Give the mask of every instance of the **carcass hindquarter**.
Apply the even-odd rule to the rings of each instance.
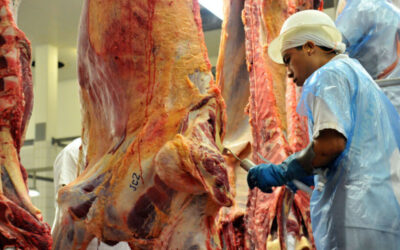
[[[19,1],[0,0],[0,7],[0,162],[1,166],[0,213],[0,248],[11,247],[17,249],[50,249],[52,243],[49,224],[43,222],[41,212],[32,204],[28,193],[26,172],[19,159],[19,152],[24,140],[24,136],[31,113],[33,102],[32,78],[30,67],[31,52],[30,43],[23,32],[17,28],[15,20]]]
[[[247,0],[239,1],[225,0],[225,17],[222,31],[220,52],[217,71],[217,79],[227,104],[228,123],[227,128],[227,138],[232,134],[242,134],[243,129],[238,126],[249,119],[243,115],[235,116],[230,114],[237,114],[244,105],[237,104],[249,100],[248,111],[250,118],[253,157],[253,161],[261,163],[260,155],[274,163],[281,163],[289,155],[304,148],[308,143],[306,120],[295,113],[299,92],[291,81],[286,84],[287,79],[285,68],[272,62],[267,55],[268,44],[278,35],[281,27],[286,18],[297,11],[322,6],[321,1],[301,0],[292,1],[258,0]],[[245,215],[234,211],[225,211],[222,215],[221,236],[225,245],[232,249],[263,249],[286,248],[288,240],[298,248],[313,247],[313,241],[309,213],[309,197],[304,193],[300,191],[294,196],[285,188],[278,188],[271,194],[265,194],[256,189],[250,192]],[[232,171],[237,176],[231,177],[243,186],[244,175],[240,170]],[[248,87],[249,91],[233,91],[229,88],[237,90],[244,87]],[[247,62],[247,72],[242,71],[242,64]],[[237,142],[244,141],[243,137],[237,136]],[[238,75],[248,77],[247,81],[243,79]],[[235,144],[233,138],[228,144]],[[242,202],[238,196],[235,201]]]
[[[111,245],[120,241],[127,241],[132,248],[149,249],[219,249],[220,245],[215,226],[215,217],[222,206],[231,206],[232,200],[224,159],[220,153],[220,144],[224,131],[224,104],[218,88],[213,82],[203,36],[197,0],[118,0],[86,0],[81,17],[78,58],[79,76],[83,113],[83,144],[87,147],[86,168],[76,180],[59,192],[59,204],[64,213],[61,221],[54,229],[53,237],[55,249],[76,249],[85,248],[92,238],[96,237]]]

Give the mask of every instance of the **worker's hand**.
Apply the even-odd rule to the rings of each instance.
[[[284,180],[281,178],[283,169],[280,165],[268,164],[260,164],[250,169],[247,178],[248,184],[250,189],[257,187],[262,191],[266,193],[272,193],[272,186],[280,186],[285,184]]]
[[[274,164],[261,164],[254,167],[250,169],[247,178],[248,184],[250,189],[257,187],[264,192],[268,193],[272,192],[272,187],[285,185],[292,180],[302,178],[309,175],[303,168],[296,159],[293,155],[286,160],[281,164],[276,165]]]
[[[262,165],[257,165],[259,166],[255,166],[250,169],[247,176],[247,182],[250,189],[253,189],[258,186],[258,173],[262,167]]]

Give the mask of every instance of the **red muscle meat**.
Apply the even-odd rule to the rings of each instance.
[[[252,151],[252,160],[257,163],[262,163],[260,155],[274,163],[280,163],[291,154],[304,148],[308,143],[307,127],[305,118],[299,117],[295,110],[300,92],[293,83],[287,79],[284,66],[273,63],[267,55],[268,45],[279,33],[282,24],[290,15],[300,10],[321,7],[323,2],[308,0],[245,0],[239,1],[225,0],[225,16],[223,27],[217,71],[217,82],[220,86],[227,106],[228,121],[226,135],[226,139],[233,138],[223,143],[227,145],[242,145],[246,142],[251,141]],[[220,216],[221,226],[220,233],[222,241],[230,249],[263,249],[286,248],[288,240],[298,248],[314,248],[309,211],[309,196],[301,191],[293,196],[287,188],[276,188],[272,194],[266,194],[257,189],[250,191],[246,211],[239,204],[243,204],[243,191],[236,191],[242,195],[235,197],[235,205],[231,208],[222,210]],[[236,187],[244,187],[246,175],[236,168],[232,173],[231,179],[236,180]],[[246,123],[248,118],[243,115],[245,107],[250,117],[251,135],[246,139],[242,124]],[[247,71],[243,69],[243,64],[247,62]],[[235,151],[240,153],[244,146]],[[229,135],[238,135],[235,142],[235,137]]]
[[[19,152],[24,140],[24,135],[31,113],[33,101],[32,80],[30,67],[31,53],[30,43],[23,32],[17,28],[13,14],[17,12],[18,1],[0,0],[0,162],[1,166],[0,197],[0,245],[2,249],[8,247],[15,249],[50,249],[52,242],[49,225],[43,222],[41,213],[31,202],[28,193],[26,172],[19,160]]]
[[[225,161],[221,154],[225,123],[224,104],[219,90],[213,81],[202,31],[198,0],[86,0],[83,7],[80,28],[78,55],[79,78],[83,113],[83,148],[87,148],[83,171],[76,180],[61,190],[58,195],[58,202],[63,212],[62,219],[54,229],[53,237],[55,249],[84,249],[94,236],[110,245],[124,240],[134,249],[222,249],[217,232],[215,219],[221,206],[232,206],[232,198]]]

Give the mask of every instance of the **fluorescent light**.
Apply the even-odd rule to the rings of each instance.
[[[38,191],[34,189],[29,189],[29,196],[32,197],[36,197],[40,195],[39,191]]]
[[[206,8],[216,16],[222,20],[223,20],[223,0],[199,0],[199,2],[202,6]]]

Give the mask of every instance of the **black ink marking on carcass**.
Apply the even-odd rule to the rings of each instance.
[[[132,181],[130,185],[130,188],[132,188],[134,192],[135,190],[136,192],[137,188],[138,184],[139,186],[139,181],[141,176],[139,174],[135,173],[133,173],[132,176]]]

